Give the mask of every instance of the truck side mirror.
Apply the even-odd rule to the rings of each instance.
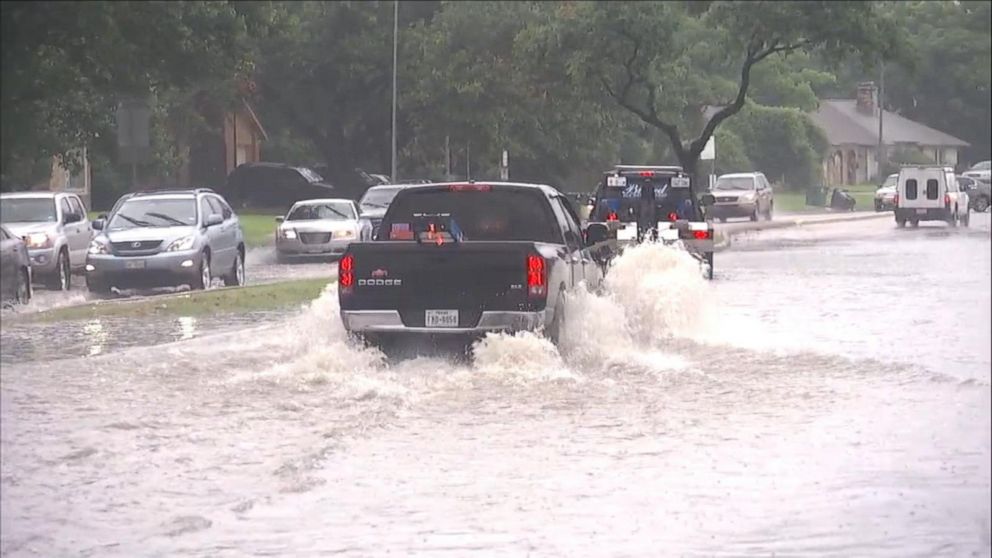
[[[284,217],[280,216],[275,217],[275,223],[280,223],[284,222]]]
[[[704,193],[700,198],[700,203],[705,207],[714,205],[715,201],[715,197],[710,193]]]
[[[95,220],[91,222],[92,229],[95,230],[103,230],[105,225],[105,220],[101,218]]]
[[[605,241],[609,239],[609,232],[607,226],[602,223],[592,223],[587,226],[585,233],[585,242],[586,246],[591,246]]]

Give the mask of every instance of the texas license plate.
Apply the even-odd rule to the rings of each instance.
[[[925,209],[917,209],[916,212],[919,215],[925,215],[927,212],[927,210]]]
[[[125,262],[125,269],[145,269],[145,261],[141,260],[133,261],[134,260]]]
[[[425,319],[425,323],[426,327],[458,327],[459,319],[459,314],[458,310],[426,310]]]

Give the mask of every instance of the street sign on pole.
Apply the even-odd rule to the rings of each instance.
[[[508,153],[505,149],[502,151],[502,155],[500,167],[500,179],[505,181],[509,179],[508,166]]]

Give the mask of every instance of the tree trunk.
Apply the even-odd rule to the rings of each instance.
[[[697,193],[697,185],[702,184],[701,177],[698,172],[699,160],[699,154],[694,154],[689,150],[678,150],[680,164],[683,170],[690,178],[690,194],[695,215],[695,219],[699,220],[703,220],[703,214]]]

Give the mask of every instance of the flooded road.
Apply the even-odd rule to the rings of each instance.
[[[989,215],[974,215],[970,230],[938,226],[899,230],[889,219],[763,232],[735,238],[731,249],[717,257],[717,281],[705,282],[685,253],[651,245],[629,251],[616,263],[603,296],[581,294],[571,299],[561,351],[531,334],[484,339],[470,364],[435,357],[387,363],[378,352],[352,346],[341,329],[333,286],[307,310],[274,323],[146,348],[124,348],[83,358],[4,365],[0,383],[0,551],[6,556],[374,556],[387,555],[484,556],[990,556],[991,323]]]
[[[299,279],[330,277],[336,276],[337,270],[336,263],[329,260],[304,261],[300,263],[284,264],[277,264],[274,247],[267,246],[249,249],[246,258],[246,279],[249,284],[260,284]],[[60,291],[48,290],[44,285],[38,284],[34,285],[34,295],[29,305],[4,308],[0,317],[15,314],[28,314],[58,308],[80,305],[101,300],[100,296],[90,293],[87,289],[85,279],[82,275],[73,275],[71,279],[72,288],[68,291]],[[116,293],[110,298],[117,299],[126,298],[131,299],[190,290],[187,285],[173,288],[138,290],[128,290]],[[219,278],[213,278],[215,287],[223,284]]]

